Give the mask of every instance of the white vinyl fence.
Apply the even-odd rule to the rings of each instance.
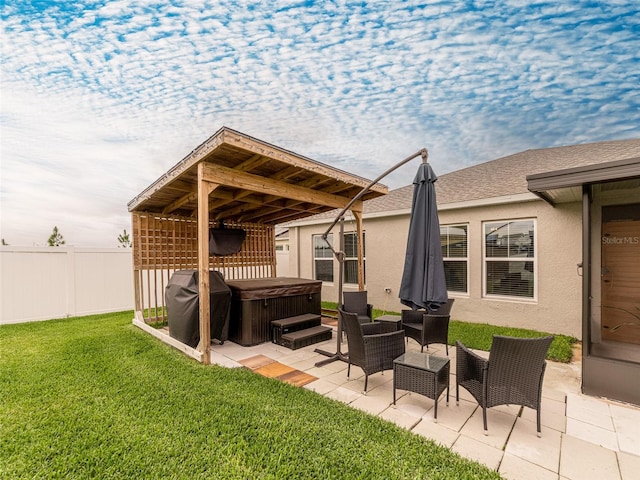
[[[289,251],[281,252],[283,251],[276,251],[276,273],[278,277],[289,277]]]
[[[128,310],[134,308],[132,261],[132,249],[116,248],[47,247],[21,247],[1,246],[0,251],[0,324],[17,323]]]
[[[0,324],[18,323],[129,310],[134,309],[132,258],[131,249],[117,248],[45,247],[22,247],[0,246]],[[277,276],[288,276],[288,253],[277,252]],[[163,289],[158,287],[157,295],[163,295]]]

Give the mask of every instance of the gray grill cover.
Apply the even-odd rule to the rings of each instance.
[[[170,336],[194,348],[198,345],[200,339],[199,324],[199,303],[198,270],[180,270],[173,273],[165,289],[165,299],[168,317],[169,332]],[[221,343],[227,340],[228,335],[231,298],[231,291],[224,281],[222,274],[216,271],[210,271],[210,318],[211,338],[217,340]]]

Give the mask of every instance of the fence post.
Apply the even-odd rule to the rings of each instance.
[[[71,246],[66,247],[66,268],[67,270],[66,281],[67,301],[66,312],[67,317],[71,317],[76,315],[76,283],[75,279],[76,275],[76,264],[75,247]]]

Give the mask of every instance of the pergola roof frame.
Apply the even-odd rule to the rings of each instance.
[[[387,187],[381,184],[370,185],[370,181],[285,150],[226,127],[223,127],[128,203],[128,210],[133,213],[142,212],[161,215],[176,215],[197,218],[197,248],[199,279],[200,343],[197,347],[202,364],[209,364],[210,337],[209,256],[209,230],[211,222],[231,221],[273,225],[348,206],[355,216],[362,212],[362,201],[388,193]],[[354,203],[352,199],[366,188],[367,192]],[[134,254],[137,241],[134,229]],[[359,255],[359,265],[364,259]]]

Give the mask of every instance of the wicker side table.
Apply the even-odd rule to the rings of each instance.
[[[396,389],[406,390],[420,394],[434,400],[434,422],[437,422],[437,417],[438,399],[446,388],[446,403],[449,404],[449,384],[450,362],[449,358],[443,358],[419,352],[407,352],[395,359],[393,365],[394,378],[393,379],[393,403],[395,406],[396,400]]]
[[[394,326],[396,331],[402,329],[402,317],[397,315],[382,315],[373,320],[376,322],[385,323],[390,324]]]

